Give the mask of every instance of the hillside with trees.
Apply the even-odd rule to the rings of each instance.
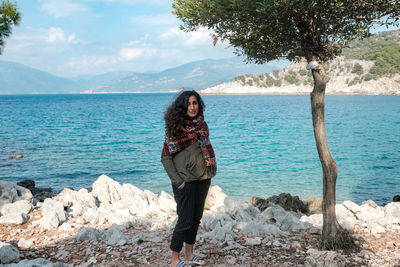
[[[380,94],[400,95],[400,30],[383,32],[365,39],[352,42],[349,47],[343,50],[343,55],[325,63],[325,67],[329,80],[327,87],[327,94],[367,94],[371,95]],[[277,94],[305,94],[311,92],[313,84],[313,80],[311,71],[306,69],[307,62],[301,61],[293,64],[281,71],[275,70],[270,73],[258,75],[247,74],[235,77],[231,82],[223,84],[204,90],[203,93],[254,93]]]

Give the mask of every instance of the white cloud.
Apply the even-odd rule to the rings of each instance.
[[[120,51],[120,55],[123,59],[130,60],[134,59],[143,55],[143,50],[139,48],[122,48]]]
[[[212,31],[210,31],[206,29],[201,29],[195,32],[185,33],[185,39],[186,39],[184,43],[187,46],[196,46],[194,45],[200,46],[210,44],[212,44],[212,40],[213,41],[211,37]]]
[[[159,35],[158,39],[161,41],[165,41],[178,40],[178,41],[183,43],[186,47],[198,46],[211,45],[213,41],[211,37],[212,31],[209,30],[205,28],[201,28],[197,31],[193,32],[188,32],[188,33],[181,30],[177,27],[174,27]]]
[[[71,35],[66,35],[64,31],[61,28],[57,27],[51,27],[49,30],[49,32],[47,38],[46,37],[46,42],[53,43],[78,43],[77,39],[76,38],[75,33],[69,34]]]
[[[56,18],[61,18],[65,17],[70,18],[74,18],[83,16],[87,16],[92,14],[92,11],[87,6],[83,5],[78,1],[70,0],[69,1],[65,0],[38,0],[41,5],[41,9],[50,15]]]

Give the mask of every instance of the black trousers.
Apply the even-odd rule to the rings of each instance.
[[[181,251],[184,242],[188,244],[194,244],[195,242],[198,229],[203,213],[206,197],[210,186],[211,180],[207,179],[193,182],[186,182],[184,187],[182,190],[172,185],[175,200],[177,204],[177,210],[178,218],[177,223],[173,232],[171,243],[170,247],[172,251],[179,252]]]

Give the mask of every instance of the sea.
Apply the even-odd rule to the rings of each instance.
[[[56,191],[69,186],[76,190],[90,187],[99,176],[104,174],[121,183],[130,183],[143,190],[147,189],[159,194],[162,190],[172,194],[170,181],[160,161],[161,151],[164,139],[164,113],[177,94],[83,94],[79,95],[0,95],[0,179],[15,183],[27,179],[35,180],[37,187],[50,187]],[[296,195],[305,200],[311,197],[321,197],[323,184],[322,171],[314,139],[309,96],[247,95],[204,95],[203,99],[206,104],[205,117],[210,129],[210,138],[216,154],[218,167],[217,174],[212,180],[212,185],[218,185],[230,198],[250,201],[252,196],[266,198],[283,193]],[[381,205],[391,202],[394,195],[400,194],[400,96],[335,96],[327,95],[325,101],[325,119],[329,146],[338,168],[336,195],[338,204],[347,199],[359,204],[370,198]],[[9,159],[14,155],[23,155],[23,159]]]

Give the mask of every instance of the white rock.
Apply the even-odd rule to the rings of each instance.
[[[95,224],[98,223],[99,219],[99,214],[97,210],[97,209],[92,208],[88,208],[84,213],[82,217],[86,223],[91,223]]]
[[[27,222],[29,218],[29,216],[24,213],[18,213],[20,214],[15,213],[11,213],[0,217],[0,223],[15,224],[23,224]]]
[[[116,202],[122,199],[121,193],[122,191],[122,186],[117,182],[105,175],[102,175],[93,183],[92,188],[92,192],[91,192],[94,197],[97,197],[100,202],[105,203],[109,203]]]
[[[275,241],[271,244],[275,247],[280,247],[283,245],[277,240]]]
[[[16,259],[20,257],[20,255],[18,249],[11,245],[7,243],[0,241],[0,263],[5,264]]]
[[[307,222],[311,224],[315,227],[321,229],[322,229],[323,221],[323,215],[321,214],[311,214],[313,215],[307,216],[305,215],[300,218],[300,221]]]
[[[353,217],[348,217],[346,218],[342,218],[339,220],[338,221],[341,226],[346,230],[350,231],[354,229],[356,221],[357,220]]]
[[[164,191],[161,191],[160,195],[158,199],[158,203],[161,210],[166,212],[170,214],[172,214],[176,212],[176,203],[173,197]]]
[[[200,235],[198,235],[199,240],[200,239],[211,239],[219,241],[223,243],[226,242],[233,241],[236,236],[232,230],[235,224],[234,222],[230,222],[221,227],[217,227],[213,230]]]
[[[254,246],[262,245],[261,244],[261,239],[260,237],[256,237],[254,238],[246,238],[245,241],[245,245]]]
[[[336,204],[335,207],[336,215],[338,222],[344,229],[349,230],[353,230],[355,225],[356,219],[353,213],[349,210],[342,204]]]
[[[368,200],[363,202],[362,201],[362,205],[368,205],[372,207],[372,208],[376,208],[379,206],[372,200]]]
[[[20,200],[15,202],[6,204],[5,205],[1,207],[0,213],[3,215],[12,214],[18,214],[22,213],[27,214],[31,211],[33,207],[31,203],[29,201],[25,200]]]
[[[25,238],[20,238],[20,240],[18,242],[18,247],[26,249],[26,248],[30,248],[34,243],[34,239],[30,239],[26,240]]]
[[[227,196],[222,190],[219,186],[215,185],[215,186],[210,187],[206,200],[205,205],[205,210],[210,209],[213,207],[223,206],[224,204],[224,202],[227,197]]]
[[[384,227],[379,224],[375,222],[368,222],[368,226],[367,227],[371,234],[375,235],[376,234],[383,233],[387,230]]]
[[[95,209],[97,208],[95,199],[92,194],[91,194],[85,189],[80,189],[78,192],[68,188],[64,188],[56,197],[52,198],[63,203],[64,207],[68,208],[68,212],[73,216],[79,216],[89,209]]]
[[[309,254],[313,254],[319,252],[319,250],[313,248],[309,248],[311,249],[308,249],[306,253]]]
[[[261,221],[270,222],[268,223],[273,223],[283,231],[295,230],[304,229],[308,229],[312,227],[313,226],[309,223],[302,221],[301,221],[294,215],[292,213],[285,210],[281,207],[277,205],[272,205],[274,206],[269,207],[260,214],[259,219]]]
[[[305,263],[304,263],[306,267],[323,267],[321,266],[328,267],[345,267],[346,262],[346,258],[342,255],[336,252],[332,251],[318,251],[306,257]]]
[[[60,222],[64,222],[66,219],[66,215],[64,209],[63,203],[59,201],[52,199],[48,198],[44,200],[42,207],[42,216],[53,216],[54,212],[56,215]]]
[[[53,211],[47,211],[46,214],[46,216],[44,216],[37,222],[41,225],[40,226],[47,230],[55,228],[59,226],[62,222],[59,217],[58,213],[57,213]],[[64,217],[65,219],[65,214]]]
[[[344,201],[343,204],[343,206],[347,208],[349,210],[355,214],[356,214],[356,213],[361,211],[361,207],[356,204],[356,203],[349,201]]]
[[[376,208],[374,208],[369,205],[364,205],[360,206],[361,210],[355,214],[356,218],[359,220],[366,222],[371,221],[375,221],[383,219],[385,215],[384,208],[379,206]]]
[[[387,217],[400,218],[400,202],[392,202],[388,204],[384,207],[384,216]]]
[[[249,234],[257,236],[257,235],[266,234],[282,235],[284,234],[276,225],[270,224],[262,224],[258,222],[247,222],[249,223],[244,223],[237,228],[239,228],[241,233],[244,234]]]

